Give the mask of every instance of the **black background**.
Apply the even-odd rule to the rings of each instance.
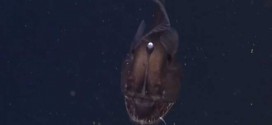
[[[122,61],[127,53],[134,34],[141,20],[150,18],[153,4],[144,0],[23,0],[0,0],[0,84],[1,89],[0,104],[1,120],[4,125],[90,125],[94,124],[109,125],[127,125],[131,124],[125,110],[123,99],[120,89],[120,69]],[[182,84],[180,99],[166,118],[167,124],[189,125],[272,125],[272,9],[271,2],[262,0],[166,0],[166,7],[173,27],[178,30],[180,37],[179,58],[184,65],[185,78]]]

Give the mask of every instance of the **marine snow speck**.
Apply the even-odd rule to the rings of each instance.
[[[164,117],[175,103],[178,97],[180,88],[180,83],[182,79],[180,63],[176,59],[176,55],[179,41],[178,34],[175,30],[171,27],[169,19],[165,9],[163,0],[153,0],[157,6],[154,23],[154,27],[152,27],[150,31],[145,34],[145,22],[141,21],[132,43],[131,48],[123,64],[121,75],[121,88],[124,95],[125,104],[127,112],[132,122],[137,125],[158,125],[162,121]]]

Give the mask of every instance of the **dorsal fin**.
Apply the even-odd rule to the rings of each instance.
[[[159,32],[167,29],[170,29],[170,21],[168,15],[164,6],[164,1],[166,0],[153,0],[157,5],[156,9],[154,15],[155,13],[154,22],[152,28],[152,30],[146,35],[149,35],[153,33]]]
[[[157,8],[155,14],[156,18],[155,16],[155,20],[157,23],[157,25],[162,24],[164,24],[170,26],[170,21],[164,5],[165,4],[165,0],[153,0],[157,5],[159,7],[155,7]]]
[[[159,1],[163,4],[165,4],[165,0],[161,0]]]

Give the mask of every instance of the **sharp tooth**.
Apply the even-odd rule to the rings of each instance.
[[[125,99],[128,99],[129,98],[126,94],[125,97]]]

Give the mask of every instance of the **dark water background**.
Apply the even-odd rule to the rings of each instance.
[[[120,91],[120,69],[121,65],[140,20],[149,18],[152,3],[148,3],[144,0],[17,0],[0,0],[0,95],[0,125],[90,125],[94,124],[109,125],[130,125],[129,119],[126,113],[122,95]],[[167,0],[166,7],[173,26],[180,32],[180,59],[184,65],[185,78],[183,82],[179,101],[166,118],[167,124],[186,125],[272,125],[272,9],[271,2],[262,0]]]

